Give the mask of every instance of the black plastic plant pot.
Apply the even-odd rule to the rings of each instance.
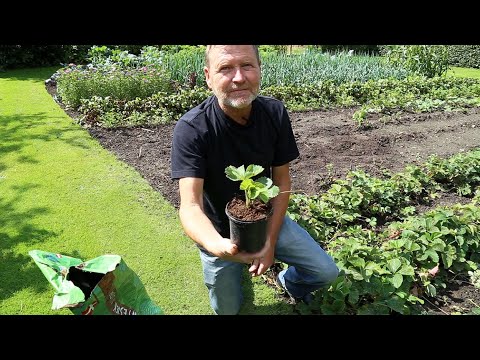
[[[231,216],[226,208],[225,210],[226,214],[229,219],[230,231],[230,239],[238,246],[240,251],[244,251],[250,253],[254,253],[260,251],[265,244],[267,236],[267,228],[268,220],[272,212],[271,210],[266,218],[255,221],[242,221]]]

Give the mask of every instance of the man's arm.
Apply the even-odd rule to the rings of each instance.
[[[267,238],[269,239],[271,247],[273,248],[272,253],[273,254],[278,237],[288,206],[291,187],[291,179],[289,171],[289,163],[278,167],[272,167],[272,182],[279,187],[279,193],[276,197],[272,199],[272,203],[274,211],[270,220],[269,225]]]
[[[239,252],[238,246],[233,243],[230,239],[224,238],[218,233],[208,217],[205,214],[203,208],[203,187],[204,179],[188,177],[179,179],[180,201],[180,206],[179,215],[184,230],[189,237],[213,255],[223,259],[237,262],[250,263],[256,254],[250,254],[243,252]]]

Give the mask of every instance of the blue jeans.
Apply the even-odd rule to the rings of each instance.
[[[275,258],[289,265],[287,269],[282,270],[279,275],[279,279],[285,289],[295,298],[300,298],[313,291],[326,286],[335,280],[338,275],[339,271],[333,260],[305,230],[287,216],[285,216],[275,248]],[[242,274],[246,264],[223,260],[200,249],[200,255],[202,263],[205,283],[209,291],[210,303],[216,314],[223,315],[232,315],[238,313],[243,300],[243,296],[241,284]]]

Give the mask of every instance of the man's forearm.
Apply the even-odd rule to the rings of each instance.
[[[199,245],[208,250],[210,248],[209,244],[214,241],[218,241],[219,238],[222,239],[221,235],[216,230],[211,222],[201,209],[199,205],[191,204],[193,205],[181,206],[180,209],[179,214],[182,225],[186,234]]]

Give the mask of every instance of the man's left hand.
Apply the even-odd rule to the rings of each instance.
[[[270,251],[270,249],[261,257],[253,259],[251,266],[249,268],[249,272],[253,277],[261,275],[267,271],[270,266],[274,263],[274,251]]]

